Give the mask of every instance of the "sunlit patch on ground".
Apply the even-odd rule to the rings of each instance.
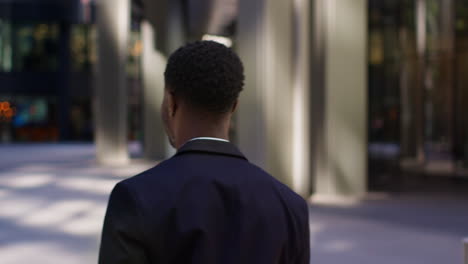
[[[52,182],[54,179],[53,175],[42,173],[13,173],[8,175],[6,175],[0,179],[0,186],[3,186],[13,188],[33,188],[40,187],[47,184]]]
[[[114,185],[121,180],[139,173],[155,165],[151,163],[139,161],[126,166],[114,167],[106,167],[98,166],[94,160],[94,146],[89,145],[8,145],[0,146],[0,153],[10,153],[0,160],[0,264],[22,264],[26,263],[47,264],[65,263],[69,264],[80,263],[96,263],[101,229],[108,197]]]

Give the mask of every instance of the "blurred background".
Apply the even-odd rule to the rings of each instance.
[[[231,130],[231,140],[243,150],[251,162],[263,167],[311,202],[311,221],[312,263],[463,263],[461,239],[468,236],[468,118],[465,114],[468,102],[468,1],[461,0],[0,0],[0,258],[2,263],[64,263],[96,262],[100,230],[109,192],[115,183],[151,167],[174,153],[167,142],[160,118],[159,107],[164,89],[163,74],[165,63],[170,53],[185,43],[202,39],[218,41],[236,50],[244,62],[247,80]]]

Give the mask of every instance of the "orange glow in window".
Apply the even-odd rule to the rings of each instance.
[[[16,113],[15,108],[12,107],[10,102],[4,101],[6,102],[0,102],[0,122],[10,122]]]

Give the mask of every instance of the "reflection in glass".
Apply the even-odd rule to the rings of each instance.
[[[461,0],[369,0],[369,49],[368,53],[369,65],[369,141],[372,149],[397,149],[396,158],[406,161],[414,161],[421,166],[443,168],[449,174],[456,173],[456,166],[463,166],[468,159],[468,120],[465,116],[468,100],[468,2]],[[390,148],[374,148],[378,145],[393,146]]]
[[[92,65],[94,65],[96,61],[95,29],[95,26],[86,24],[80,25],[73,25],[72,27],[70,47],[71,51],[72,62],[72,70],[76,72],[90,72]]]
[[[17,24],[13,24],[14,37],[13,56],[13,70],[18,72],[23,71],[37,71],[41,72],[48,71],[56,71],[58,66],[58,46],[59,30],[57,24],[45,24],[23,23],[19,23]]]
[[[10,72],[12,69],[12,51],[11,30],[11,23],[5,20],[0,19],[0,72]]]

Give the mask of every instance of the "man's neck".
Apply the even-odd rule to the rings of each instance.
[[[231,119],[231,114],[216,117],[216,116],[209,113],[199,112],[195,111],[193,108],[187,107],[181,107],[179,110],[179,114],[175,121],[174,128],[174,141],[176,149],[178,149],[189,140],[199,137],[208,137],[229,140],[229,131]]]
[[[220,139],[229,140],[229,123],[220,125],[221,124],[205,124],[198,122],[185,122],[180,125],[176,135],[176,140],[175,144],[177,149],[190,140],[196,138],[205,137],[212,138],[216,138]]]

